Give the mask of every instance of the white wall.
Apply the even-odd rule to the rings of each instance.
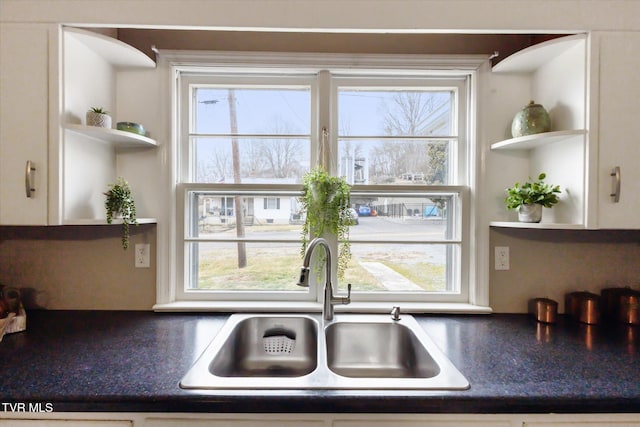
[[[534,1],[512,0],[274,0],[172,0],[151,2],[147,0],[110,1],[104,0],[0,0],[0,22],[24,22],[124,26],[278,29],[351,31],[355,29],[371,31],[389,30],[426,32],[433,31],[492,32],[564,32],[598,30],[640,30],[640,1],[626,0],[542,0]],[[598,288],[604,286],[605,278],[629,282],[637,275],[637,244],[594,240],[585,245],[546,234],[544,240],[530,235],[523,236],[519,231],[493,232],[490,248],[497,244],[512,247],[511,271],[498,273],[491,271],[491,303],[498,312],[523,311],[526,298],[548,294],[558,296],[568,287]],[[59,288],[56,282],[60,277],[45,273],[57,265],[44,262],[60,247],[72,248],[68,242],[62,242],[48,229],[30,239],[6,239],[0,243],[0,259],[6,260],[3,277],[20,280],[22,273],[13,254],[20,248],[26,259],[41,259],[40,276],[28,278],[29,283],[43,283],[52,289],[73,289],[78,285],[70,281],[85,281],[86,297],[69,304],[58,302],[49,308],[81,308],[89,306],[95,290],[92,281],[87,282],[84,270],[80,269],[74,277],[66,277],[66,286]],[[86,255],[101,259],[103,246],[84,242],[77,245],[76,252],[70,254],[70,265],[91,265],[80,258]],[[157,103],[139,120],[150,125],[155,137],[168,134],[166,123],[153,123],[152,117],[163,117]],[[489,143],[486,137],[511,120],[483,123],[492,130],[480,127],[481,144]],[[147,75],[132,75],[118,83],[118,91],[128,90]],[[152,300],[147,293],[145,297],[127,296],[134,307],[148,307]],[[162,183],[162,177],[145,177],[145,191],[151,191]],[[158,246],[165,247],[167,231],[161,219],[158,225]],[[143,162],[162,162],[166,146],[156,152],[157,159],[144,154],[139,160]],[[117,105],[118,114],[132,115],[139,110],[138,105],[132,110],[123,105]],[[146,271],[147,277],[142,280],[147,291],[156,279]],[[482,89],[484,94],[491,97],[493,91],[506,90],[502,86]],[[127,305],[117,301],[99,308],[123,308]],[[543,252],[531,261],[532,246],[539,247]],[[147,80],[144,91],[153,90],[158,81]],[[614,251],[617,256],[603,261],[603,253]],[[569,280],[573,277],[586,278],[590,274],[597,278],[590,280]],[[111,244],[117,243],[117,236],[110,236]],[[584,269],[590,265],[597,276]],[[115,268],[120,275],[128,270]],[[112,261],[116,255],[109,255],[105,258]],[[155,228],[150,234],[155,238]]]
[[[133,0],[121,1],[93,0],[89,3],[85,0],[2,0],[1,21],[123,24],[136,25],[267,28],[308,29],[360,29],[437,30],[493,31],[541,30],[545,31],[632,29],[640,29],[640,2],[629,0],[430,0],[377,0],[373,1],[353,0],[171,0],[163,1]]]

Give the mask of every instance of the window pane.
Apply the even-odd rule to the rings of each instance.
[[[448,270],[459,265],[458,259],[459,245],[455,244],[411,244],[351,243],[352,258],[349,266],[345,271],[345,277],[340,283],[340,289],[346,289],[346,283],[352,283],[352,292],[375,292],[379,293],[390,292],[396,293],[453,292],[458,291],[457,276]]]
[[[459,196],[449,194],[413,195],[396,196],[387,194],[358,193],[354,191],[351,195],[351,202],[358,216],[358,224],[350,228],[350,240],[357,241],[377,241],[381,240],[415,242],[452,240],[459,239],[458,233],[459,229],[457,217],[455,213],[459,208]]]
[[[284,194],[280,197],[274,197],[269,195],[249,194],[234,196],[227,193],[205,192],[190,192],[190,225],[187,235],[193,238],[200,238],[221,240],[241,238],[260,240],[287,240],[298,241],[302,230],[302,222],[298,213],[297,195],[291,194]],[[243,227],[237,227],[239,217]],[[238,206],[240,211],[235,210]]]
[[[338,100],[338,110],[339,132],[340,136],[371,136],[375,135],[396,136],[453,136],[458,135],[454,129],[452,119],[454,91],[416,90],[389,90],[350,88],[339,89]]]
[[[236,87],[215,88],[207,87],[194,87],[196,107],[192,132],[200,134],[206,133],[223,134],[239,133],[244,134],[297,134],[310,135],[310,91],[309,87],[301,88],[259,88],[251,89]]]
[[[453,142],[446,140],[403,140],[399,139],[377,140],[363,140],[339,140],[339,165],[342,176],[347,177],[348,182],[355,184],[388,184],[399,185],[408,184],[447,185],[452,184],[449,178],[451,171],[450,164],[455,157],[451,154]]]
[[[300,243],[289,244],[268,242],[261,243],[215,242],[193,242],[187,244],[191,269],[191,280],[186,281],[191,284],[192,288],[188,290],[261,291],[282,291],[302,293],[309,293],[308,289],[296,285],[300,272]],[[239,263],[246,260],[246,266],[240,267]]]
[[[301,181],[304,174],[309,170],[310,160],[310,139],[286,138],[273,139],[261,138],[244,139],[240,138],[221,138],[199,137],[194,139],[195,182],[210,183],[234,183],[236,172],[240,175],[240,183],[296,183]],[[237,146],[237,161],[234,163],[233,144]],[[239,166],[234,170],[234,164]]]

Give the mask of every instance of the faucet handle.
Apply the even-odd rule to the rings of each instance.
[[[351,283],[348,283],[347,288],[347,297],[345,299],[345,304],[349,304],[351,301],[350,294],[351,296],[351,287],[352,287]]]

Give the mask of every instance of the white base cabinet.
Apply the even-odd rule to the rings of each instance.
[[[67,419],[57,419],[53,420],[49,419],[0,419],[0,426],[5,427],[69,427],[133,427],[133,420],[89,420]]]
[[[229,414],[153,413],[26,413],[19,414],[0,412],[0,427],[46,426],[69,425],[76,427],[252,427],[434,427],[575,427],[579,426],[608,427],[640,427],[640,414]]]

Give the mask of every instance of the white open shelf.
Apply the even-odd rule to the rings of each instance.
[[[564,140],[576,136],[585,135],[586,131],[584,130],[565,130],[563,131],[555,131],[536,134],[513,138],[497,142],[491,145],[491,150],[527,150],[540,147],[544,145]]]
[[[65,128],[71,131],[93,138],[111,143],[116,148],[134,148],[147,147],[149,148],[157,146],[157,141],[148,137],[125,131],[108,128],[104,128],[93,126],[88,126],[76,124],[66,124]]]
[[[93,32],[76,28],[68,27],[64,31],[79,41],[104,58],[116,68],[156,68],[155,62],[145,54],[137,49],[117,39]]]
[[[67,219],[64,221],[64,225],[122,225],[123,221],[120,219],[113,219],[112,223],[110,224],[107,223],[106,219]],[[137,218],[138,224],[152,224],[157,223],[157,218]]]
[[[517,52],[501,61],[492,68],[492,72],[499,73],[530,73],[536,70],[541,66],[549,62],[563,52],[577,45],[585,39],[586,35],[582,34],[570,35],[572,36],[561,37],[537,44]]]
[[[503,221],[494,221],[490,222],[490,227],[515,228],[538,229],[565,229],[582,230],[586,227],[582,224],[552,223],[534,223]]]

